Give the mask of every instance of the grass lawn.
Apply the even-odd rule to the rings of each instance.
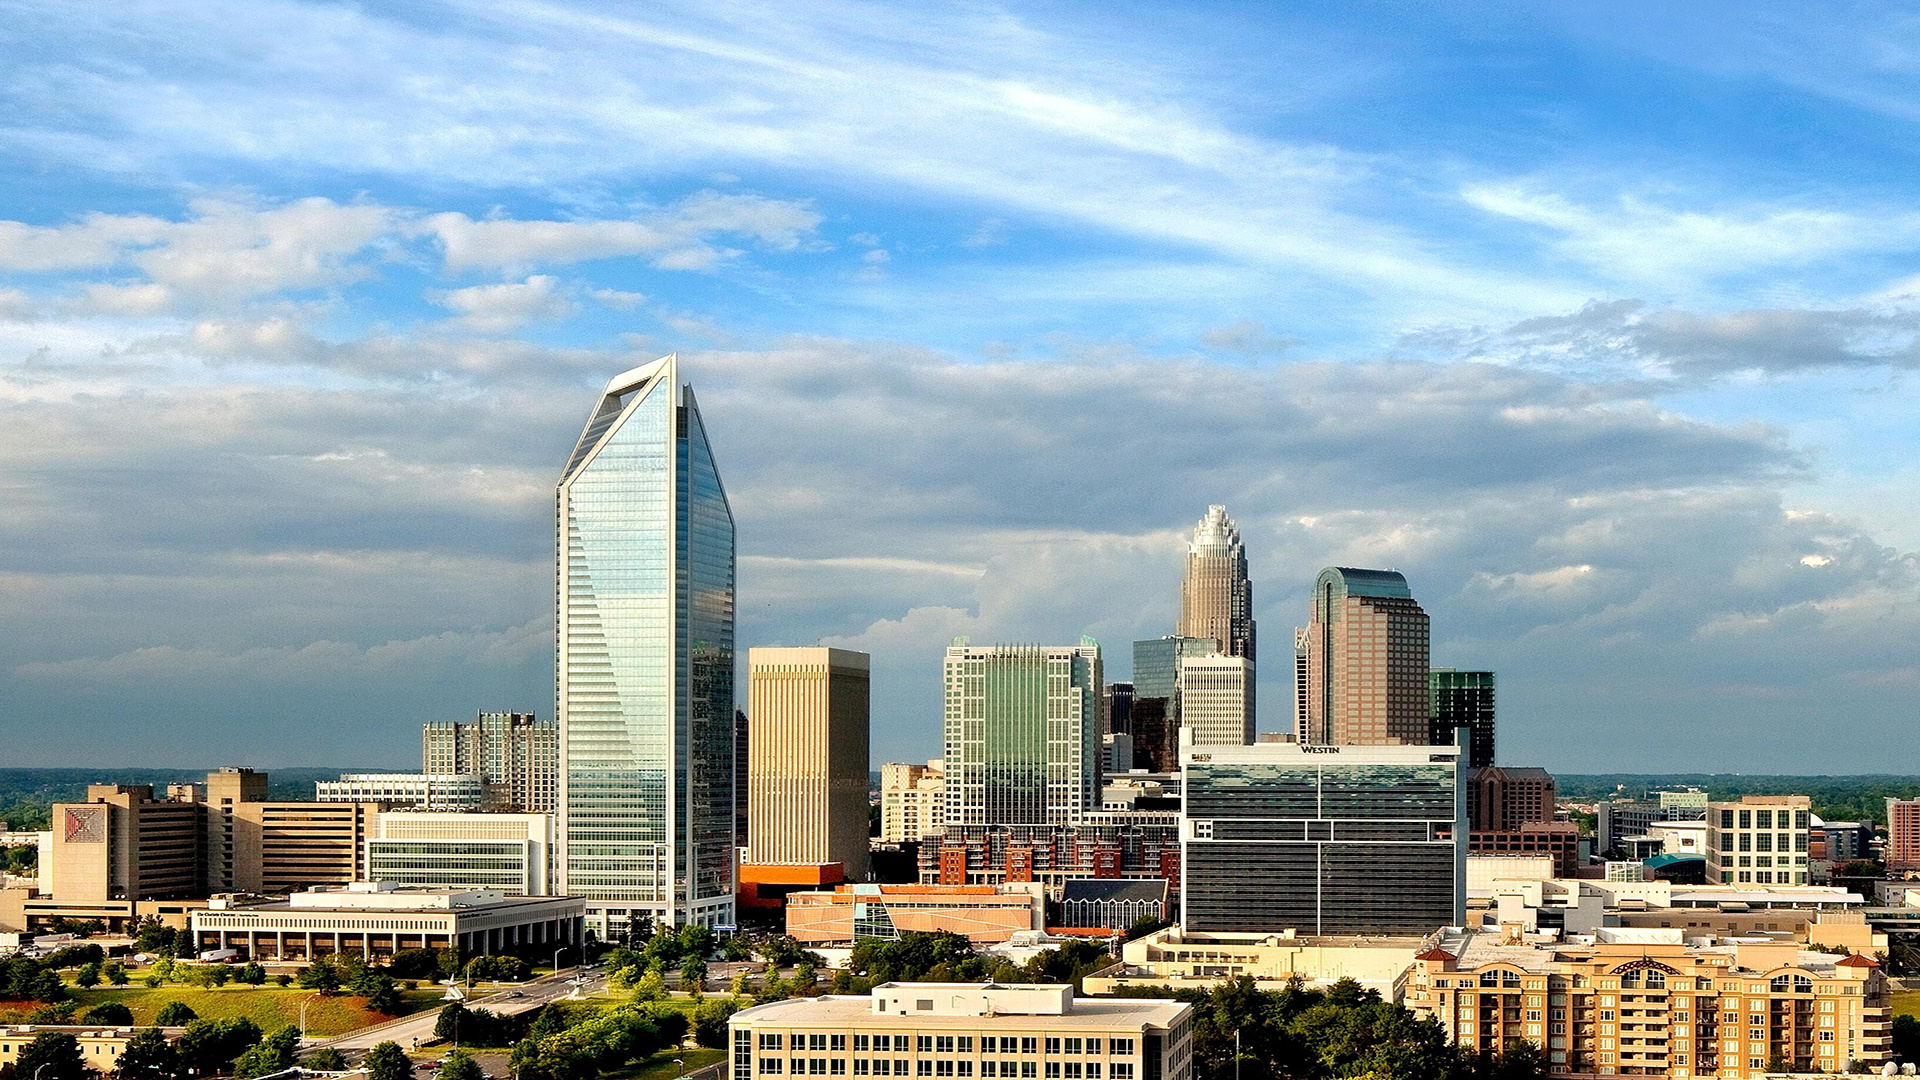
[[[604,1080],[677,1080],[683,1070],[682,1065],[675,1065],[675,1058],[684,1063],[684,1071],[689,1072],[725,1059],[725,1052],[719,1049],[699,1048],[691,1050],[676,1050],[664,1051],[643,1062],[604,1074]]]
[[[214,988],[168,985],[156,988],[136,986],[75,990],[76,1017],[102,1002],[117,1002],[128,1006],[137,1025],[148,1024],[167,1003],[181,1000],[201,1018],[216,1019],[247,1017],[268,1034],[282,1026],[300,1024],[301,1003],[311,1001],[306,1010],[308,1034],[325,1036],[343,1033],[392,1019],[366,1009],[362,999],[345,995],[321,998],[314,991],[294,988],[233,986]],[[402,991],[402,1015],[439,1005],[441,992],[434,990]],[[0,1011],[25,1013],[36,1006],[24,1005],[20,1010],[0,1006]]]
[[[1894,991],[1889,996],[1894,1015],[1909,1015],[1920,1019],[1920,991]]]

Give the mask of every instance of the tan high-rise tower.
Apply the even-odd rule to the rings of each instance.
[[[756,886],[754,900],[770,900],[782,886],[818,887],[839,880],[865,882],[868,873],[869,711],[870,659],[866,653],[828,648],[763,648],[749,650],[748,726],[748,848],[741,868],[744,901],[748,886]]]
[[[1309,745],[1424,745],[1429,739],[1429,618],[1412,597],[1404,576],[1392,571],[1332,567],[1322,570],[1315,583],[1311,622],[1296,641],[1303,655],[1304,692],[1298,695],[1306,709],[1297,720],[1296,740]]]
[[[1212,505],[1196,526],[1190,543],[1182,589],[1182,605],[1176,636],[1215,639],[1221,654],[1255,660],[1255,625],[1251,612],[1251,589],[1243,546],[1236,526],[1222,505]]]

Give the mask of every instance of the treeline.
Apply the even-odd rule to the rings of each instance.
[[[1251,978],[1242,976],[1206,990],[1155,991],[1129,988],[1128,996],[1174,998],[1194,1005],[1192,1061],[1195,1080],[1331,1080],[1364,1077],[1380,1080],[1538,1080],[1549,1073],[1545,1056],[1536,1045],[1522,1042],[1502,1056],[1483,1055],[1454,1045],[1439,1022],[1418,1018],[1405,1007],[1381,1000],[1379,994],[1345,978],[1325,991],[1306,987],[1297,981],[1278,991],[1260,991]]]
[[[176,1041],[169,1042],[160,1027],[150,1027],[134,1034],[116,1064],[114,1075],[124,1080],[185,1080],[222,1074],[245,1080],[288,1069],[295,1063],[300,1037],[297,1027],[288,1025],[265,1037],[257,1025],[244,1017],[221,1020],[192,1020]],[[0,1080],[35,1077],[39,1080],[93,1080],[97,1075],[84,1058],[75,1036],[66,1032],[43,1032],[20,1050],[15,1062],[0,1068]]]
[[[204,783],[209,769],[0,768],[0,818],[14,831],[35,831],[49,828],[51,806],[55,803],[84,801],[86,788],[92,784],[152,785],[163,798],[167,784]],[[282,801],[311,801],[315,796],[315,781],[337,779],[342,769],[292,768],[269,772],[268,799]]]
[[[1560,799],[1586,802],[1616,796],[1616,788],[1624,786],[1627,797],[1645,797],[1652,792],[1693,786],[1707,792],[1715,800],[1735,800],[1746,794],[1800,794],[1810,796],[1813,812],[1827,821],[1870,821],[1885,825],[1885,798],[1920,798],[1920,777],[1884,774],[1847,776],[1811,776],[1731,774],[1555,774],[1557,794]]]

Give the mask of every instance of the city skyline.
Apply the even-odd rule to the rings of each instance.
[[[262,765],[405,766],[420,722],[552,708],[551,474],[577,437],[580,404],[613,374],[677,349],[723,455],[739,531],[738,644],[830,645],[872,655],[875,759],[923,760],[936,749],[940,653],[950,641],[1101,641],[1120,679],[1128,643],[1174,632],[1187,527],[1211,503],[1232,507],[1269,641],[1256,681],[1264,731],[1282,728],[1292,679],[1284,648],[1320,566],[1397,568],[1434,618],[1433,665],[1499,672],[1502,755],[1556,769],[1920,770],[1910,724],[1920,693],[1920,515],[1913,509],[1920,235],[1913,222],[1914,27],[1876,9],[1429,5],[1421,10],[940,4],[913,12],[822,0],[765,11],[727,3],[375,9],[274,0],[254,4],[18,5],[0,41],[9,124],[0,135],[0,460],[0,739],[14,764],[207,764],[205,748]],[[1845,723],[1849,740],[1804,740],[1808,720]]]

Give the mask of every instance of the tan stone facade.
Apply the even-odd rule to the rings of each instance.
[[[1298,742],[1325,745],[1426,745],[1429,739],[1429,620],[1397,572],[1328,567],[1317,578],[1311,621],[1297,640],[1304,653],[1305,709],[1296,734]]]
[[[1450,938],[1420,955],[1408,987],[1407,1004],[1418,1014],[1438,1020],[1463,1047],[1499,1052],[1524,1040],[1546,1049],[1551,1073],[1581,1076],[1649,1075],[1743,1079],[1771,1072],[1839,1072],[1860,1064],[1876,1068],[1888,1058],[1891,1020],[1887,981],[1877,965],[1863,956],[1804,952],[1798,943],[1765,942],[1699,946],[1681,944],[1678,932],[1642,931],[1640,939],[1601,943],[1521,944],[1494,932]]]
[[[869,657],[864,653],[828,648],[754,648],[749,651],[748,847],[743,863],[770,866],[821,866],[838,863],[846,880],[865,881],[868,865]]]
[[[881,783],[882,826],[879,841],[891,844],[914,842],[928,836],[938,836],[945,832],[945,788],[943,766],[938,758],[921,765],[908,763],[890,763],[883,765]]]

